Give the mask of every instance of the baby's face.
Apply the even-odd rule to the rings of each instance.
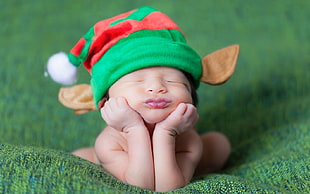
[[[109,92],[109,97],[124,97],[128,102],[129,106],[140,114],[145,121],[150,124],[158,123],[163,120],[176,108],[179,103],[192,103],[191,90],[190,83],[182,72],[174,68],[166,67],[151,67],[149,68],[141,69],[126,75],[121,78],[110,87]]]

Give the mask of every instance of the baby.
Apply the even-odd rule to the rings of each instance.
[[[204,135],[205,139],[217,139],[217,141],[209,142],[204,142],[211,144],[203,149],[203,145],[201,139],[194,128],[195,123],[198,119],[198,115],[191,95],[193,89],[191,83],[181,71],[170,67],[149,67],[127,74],[121,78],[111,86],[108,92],[108,97],[101,111],[102,117],[108,125],[97,138],[94,148],[79,149],[73,153],[90,161],[100,164],[109,172],[123,182],[142,187],[147,189],[159,191],[166,191],[184,186],[190,181],[201,158],[203,151],[205,155],[209,155],[206,161],[202,161],[202,170],[206,172],[215,171],[220,169],[229,155],[230,149],[228,140],[222,135],[214,132]]]
[[[147,7],[143,7],[109,19],[98,22],[76,45],[68,56],[70,63],[77,66],[82,61],[92,75],[91,87],[83,85],[60,89],[59,99],[64,105],[74,109],[79,113],[91,110],[100,109],[102,117],[107,125],[97,138],[93,148],[84,148],[74,151],[73,154],[100,165],[111,174],[123,182],[146,189],[164,192],[182,187],[189,183],[194,175],[200,175],[217,171],[223,167],[230,153],[230,144],[225,136],[217,132],[210,132],[199,136],[194,127],[199,117],[196,109],[197,101],[196,89],[201,81],[211,84],[219,84],[224,82],[230,77],[234,70],[239,50],[237,45],[225,48],[208,55],[202,59],[187,45],[179,28],[170,18],[154,9]],[[75,69],[65,74],[74,76],[64,78],[59,76],[59,68],[61,72],[68,71],[60,68],[69,67],[68,59],[63,62],[64,54],[57,54],[48,61],[48,72],[54,80],[60,83],[67,84],[74,80],[76,74]],[[94,99],[96,106],[92,106],[90,102]]]

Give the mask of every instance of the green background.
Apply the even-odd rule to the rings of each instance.
[[[231,79],[224,85],[215,87],[202,84],[198,91],[200,102],[199,106],[200,120],[197,126],[200,132],[213,131],[221,131],[231,140],[233,151],[224,173],[282,190],[300,191],[301,187],[309,190],[309,173],[310,125],[310,23],[310,2],[305,0],[243,1],[239,0],[229,1],[219,0],[215,1],[195,0],[174,1],[170,0],[112,0],[73,1],[45,0],[0,0],[0,7],[0,132],[0,143],[12,146],[27,146],[62,152],[70,152],[75,149],[92,145],[97,135],[105,125],[97,111],[79,116],[73,115],[71,111],[61,105],[57,99],[58,90],[61,86],[44,76],[46,62],[51,55],[60,51],[68,52],[92,25],[98,21],[141,6],[151,6],[160,10],[170,16],[185,32],[188,42],[201,56],[235,43],[240,45],[240,54],[236,70]],[[89,76],[84,68],[79,67],[79,83],[89,83]],[[260,171],[260,165],[270,165],[270,172]],[[284,174],[279,167],[292,169],[281,177],[277,172]],[[281,161],[290,160],[288,166],[283,166]],[[291,183],[292,172],[296,179]],[[278,163],[272,163],[274,158],[278,158]],[[234,178],[227,176],[225,180]]]

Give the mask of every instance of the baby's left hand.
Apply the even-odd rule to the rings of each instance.
[[[194,105],[190,104],[180,103],[177,107],[166,119],[161,122],[157,124],[155,129],[166,130],[168,131],[170,135],[175,136],[179,135],[185,132],[194,128],[194,126],[198,120],[199,116],[196,109]]]

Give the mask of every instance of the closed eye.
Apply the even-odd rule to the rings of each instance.
[[[127,80],[124,82],[122,83],[129,86],[130,84],[130,86],[133,85],[139,85],[144,83],[144,80],[140,79],[134,80],[136,79],[131,79],[133,80]]]
[[[144,82],[144,80],[140,79],[138,80],[132,80],[132,82],[141,83],[139,82]]]
[[[138,83],[144,82],[145,80],[141,78],[130,78],[125,80],[124,78],[125,82]]]
[[[182,81],[174,80],[166,80],[167,83],[172,84],[177,84],[185,86],[188,90],[190,87],[188,84]]]
[[[165,81],[168,83],[181,83],[182,85],[182,82],[180,81],[170,80]]]

